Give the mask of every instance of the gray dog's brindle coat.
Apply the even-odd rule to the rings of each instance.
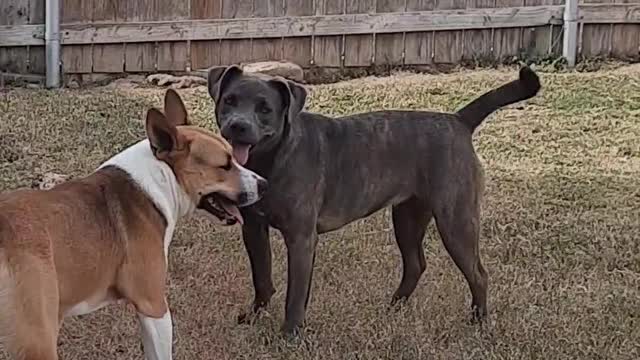
[[[255,293],[252,314],[266,306],[275,291],[273,287],[269,225],[281,231],[288,249],[288,280],[285,321],[282,330],[288,334],[295,334],[302,325],[309,296],[318,234],[334,230],[391,205],[395,237],[403,259],[403,277],[392,299],[393,303],[406,299],[412,294],[426,266],[422,244],[427,226],[433,216],[446,249],[467,280],[471,291],[473,315],[479,319],[487,314],[487,275],[479,256],[480,209],[483,190],[483,171],[472,144],[472,133],[489,114],[503,106],[533,97],[540,88],[539,78],[527,67],[520,69],[519,78],[481,96],[456,113],[443,113],[419,111],[380,111],[333,118],[303,111],[307,93],[301,85],[279,78],[245,74],[236,66],[212,68],[209,73],[209,91],[216,104],[215,114],[223,136],[241,153],[250,147],[247,167],[269,180],[269,189],[262,201],[255,206],[242,210],[246,222],[242,228],[244,242],[250,259]],[[250,313],[240,316],[239,321],[247,320]]]

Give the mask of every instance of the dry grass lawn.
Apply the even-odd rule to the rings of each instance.
[[[640,72],[636,69],[579,74],[541,74],[544,92],[527,103],[501,111],[486,121],[474,139],[488,174],[481,243],[482,258],[490,275],[490,321],[482,327],[468,324],[470,295],[465,283],[432,228],[425,240],[428,267],[411,301],[398,313],[388,312],[386,306],[400,278],[400,257],[391,233],[387,211],[323,237],[319,246],[305,341],[295,346],[284,341],[277,330],[283,317],[286,259],[282,240],[274,233],[274,273],[277,289],[268,313],[252,326],[236,325],[235,318],[252,300],[249,265],[237,228],[215,228],[197,218],[181,225],[170,251],[170,301],[175,323],[175,358],[184,359],[640,359]],[[57,92],[17,89],[0,94],[0,191],[28,185],[48,171],[80,176],[93,170],[100,162],[143,136],[142,117],[147,107],[160,104],[162,89],[123,90],[100,88]],[[313,87],[309,109],[328,114],[342,114],[385,108],[430,109],[452,111],[484,91],[517,76],[515,69],[437,75],[404,75]],[[62,359],[142,359],[135,313],[126,306],[114,306],[96,313],[65,321],[60,340]],[[212,106],[204,88],[181,91],[196,122],[213,127]]]

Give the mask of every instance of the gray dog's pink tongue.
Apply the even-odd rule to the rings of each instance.
[[[232,145],[233,149],[233,155],[236,160],[239,164],[244,166],[247,163],[249,155],[249,152],[251,145],[241,144],[234,144]]]

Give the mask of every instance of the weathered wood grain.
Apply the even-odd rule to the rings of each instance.
[[[313,60],[315,65],[323,67],[340,67],[342,64],[343,42],[343,34],[333,36],[314,36],[313,41],[313,45],[314,49],[313,54]],[[346,11],[345,2],[347,0],[314,0],[315,6],[315,15],[333,15],[342,14]]]
[[[501,9],[478,9],[378,14],[358,14],[250,19],[201,20],[84,24],[66,24],[62,26],[62,40],[64,44],[72,44],[171,41],[231,39],[290,37],[352,34],[387,33],[494,28],[505,28],[523,26],[538,26],[553,23],[560,24],[562,6],[539,6]],[[12,27],[0,27],[1,45],[8,45],[17,36],[33,45],[42,45],[44,40],[34,38],[34,34],[41,33],[37,25],[24,25]]]
[[[228,37],[224,36],[220,37],[221,41],[221,61],[223,65],[235,64],[251,60],[252,48],[252,38],[257,37],[250,34],[240,37]],[[252,19],[254,12],[254,0],[223,0],[222,7],[222,19],[234,19],[224,21],[253,21],[259,23],[262,19]]]
[[[637,60],[640,56],[640,25],[634,24],[617,24],[613,26],[612,33],[612,56],[622,59]],[[616,3],[623,3],[636,2],[639,0],[617,0]],[[636,5],[640,8],[640,4],[636,4]]]
[[[375,55],[374,59],[376,64],[395,65],[402,65],[404,61],[405,35],[406,30],[392,32],[382,31],[373,31],[376,33],[375,40]],[[388,0],[376,0],[376,14],[383,17],[390,16],[397,14],[403,14],[406,8],[406,1]]]
[[[308,67],[312,61],[312,48],[313,46],[311,37],[289,37],[285,35],[281,35],[284,36],[283,43],[283,59],[297,64],[304,67]],[[284,9],[284,15],[288,17],[309,16],[314,15],[313,0],[285,0]]]
[[[411,32],[405,34],[405,64],[410,65],[422,65],[432,63],[433,57],[433,32]],[[406,0],[406,11],[423,11],[434,10],[436,5],[436,0]]]
[[[283,56],[283,37],[274,37],[276,38],[262,39],[252,39],[251,59],[254,61],[281,60]],[[279,17],[284,16],[284,11],[283,0],[254,0],[254,17],[258,18],[273,17]]]
[[[344,66],[350,67],[363,66],[368,66],[372,63],[374,52],[374,38],[373,34],[365,34],[363,35],[345,35],[344,44]],[[346,5],[346,14],[369,14],[375,12],[375,0],[347,0]]]
[[[210,67],[215,65],[219,65],[221,60],[220,53],[220,39],[213,40],[191,41],[191,67],[194,69],[201,69]],[[218,19],[222,17],[222,0],[191,0],[191,19]]]

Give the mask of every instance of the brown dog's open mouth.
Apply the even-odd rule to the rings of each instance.
[[[212,193],[202,197],[197,207],[200,209],[204,210],[226,223],[226,225],[233,225],[237,223],[243,224],[243,219],[237,206],[234,202],[223,196],[217,193]]]

